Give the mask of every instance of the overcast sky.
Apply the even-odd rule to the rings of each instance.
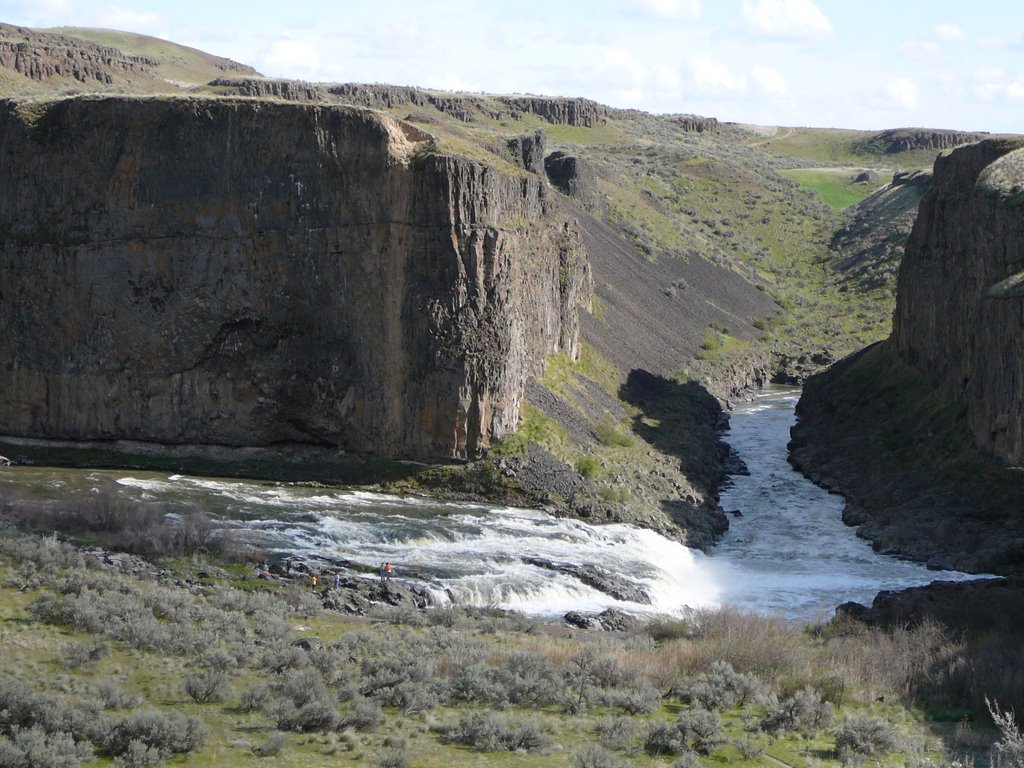
[[[1024,133],[1024,0],[605,0],[386,0],[345,0],[279,3],[182,0],[107,3],[84,0],[0,0],[0,21],[34,27],[67,25],[108,27],[159,36],[255,66],[264,75],[328,81],[379,82],[456,90],[582,96],[615,106],[671,113],[686,112],[760,124],[858,128],[920,126]]]

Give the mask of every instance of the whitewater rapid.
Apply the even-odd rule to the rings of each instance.
[[[158,473],[14,467],[0,469],[0,484],[15,483],[55,496],[103,490],[163,505],[167,510],[204,508],[238,535],[280,556],[295,555],[321,562],[327,571],[340,562],[355,562],[371,572],[384,560],[396,565],[396,577],[427,585],[437,602],[510,608],[549,618],[572,610],[595,612],[612,607],[640,613],[685,615],[690,609],[728,604],[800,618],[812,618],[850,599],[868,603],[879,590],[924,584],[936,579],[972,578],[961,573],[927,571],[923,566],[879,555],[840,521],[842,498],[823,492],[789,467],[785,451],[799,390],[772,390],[736,407],[727,438],[749,467],[750,475],[734,477],[721,495],[724,509],[740,511],[720,545],[708,556],[645,529],[622,524],[595,525],[542,512],[295,484],[202,478]],[[564,572],[525,561],[538,557],[552,563],[591,566],[644,590],[651,603],[620,601]]]
[[[241,519],[234,524],[251,542],[276,553],[321,561],[328,570],[335,562],[352,561],[372,567],[385,560],[396,567],[396,578],[410,577],[428,585],[439,603],[502,607],[542,616],[561,615],[571,610],[599,611],[612,606],[635,612],[679,613],[687,608],[720,604],[715,570],[703,555],[649,530],[621,524],[595,526],[572,518],[557,518],[542,511],[464,503],[442,503],[432,499],[350,491],[312,491],[300,485],[274,487],[240,481],[212,480],[175,475],[168,477],[118,477],[117,483],[153,500],[189,494],[190,487],[220,498],[224,515]],[[525,558],[540,558],[556,563],[594,565],[642,588],[650,598],[650,604],[616,600],[570,575],[526,562]]]

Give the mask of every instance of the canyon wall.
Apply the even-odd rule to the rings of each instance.
[[[408,125],[364,109],[239,99],[165,98],[76,98],[44,104],[0,103],[0,371],[0,432],[14,436],[83,440],[119,439],[246,446],[294,442],[333,445],[352,452],[411,457],[472,457],[517,427],[525,379],[540,372],[549,353],[578,354],[578,305],[589,301],[589,264],[573,220],[555,214],[543,179],[534,173],[503,173],[471,160],[434,153],[431,137]]]
[[[819,484],[842,493],[847,501],[842,517],[883,552],[974,572],[1024,575],[1024,474],[1017,467],[1024,465],[1024,139],[993,139],[956,150],[936,161],[932,183],[921,202],[900,269],[893,336],[842,361],[806,382],[790,444],[791,462]]]
[[[1017,466],[1024,465],[1024,292],[998,291],[998,285],[1024,279],[1024,140],[987,140],[936,159],[933,188],[924,198],[901,265],[892,340],[902,359],[928,376],[946,401],[963,401],[975,443],[984,451]]]

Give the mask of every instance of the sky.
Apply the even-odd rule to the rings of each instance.
[[[612,106],[662,113],[694,113],[731,121],[772,125],[875,129],[913,126],[1024,133],[1024,0],[525,0],[386,0],[344,0],[277,3],[195,0],[93,2],[86,0],[0,0],[0,21],[29,27],[76,26],[106,27],[154,35],[254,66],[263,75],[321,81],[387,83],[440,89],[587,97]]]

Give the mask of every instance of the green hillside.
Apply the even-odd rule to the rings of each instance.
[[[164,39],[134,33],[105,29],[77,27],[58,27],[40,31],[53,32],[83,39],[102,45],[116,48],[129,55],[155,59],[158,63],[155,69],[161,77],[173,83],[204,84],[218,77],[233,75],[258,74],[251,67]]]

